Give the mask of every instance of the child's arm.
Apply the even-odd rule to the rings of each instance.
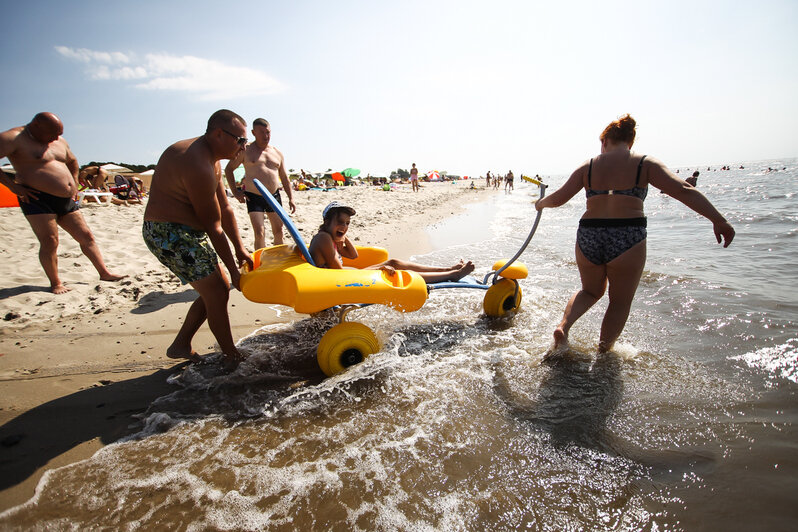
[[[336,242],[336,245],[341,256],[350,259],[356,259],[358,256],[357,250],[350,240],[345,236],[343,242]]]

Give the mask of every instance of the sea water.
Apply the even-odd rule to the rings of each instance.
[[[736,163],[731,170],[700,169],[699,187],[738,230],[733,245],[726,249],[716,244],[710,223],[652,187],[647,200],[648,262],[625,330],[612,354],[594,354],[606,298],[585,315],[571,331],[571,349],[565,356],[543,359],[566,302],[579,285],[573,254],[576,225],[585,205],[581,195],[562,207],[544,211],[538,231],[521,259],[529,266],[520,313],[509,319],[487,320],[481,311],[481,290],[435,290],[422,310],[404,315],[377,305],[349,313],[349,320],[368,324],[384,345],[381,351],[336,377],[323,379],[315,363],[315,346],[332,321],[290,314],[288,321],[254,330],[240,345],[251,356],[233,376],[221,375],[213,365],[193,366],[170,377],[180,390],[153,402],[141,420],[141,432],[125,441],[107,446],[87,460],[46,473],[33,500],[0,515],[0,529],[348,530],[793,530],[798,522],[798,444],[797,433],[798,349],[796,256],[798,159]],[[416,259],[445,265],[461,258],[475,261],[480,279],[496,259],[514,255],[534,222],[537,187],[518,181],[515,190],[467,208],[464,214],[429,229],[436,251]],[[546,178],[553,190],[566,176]]]

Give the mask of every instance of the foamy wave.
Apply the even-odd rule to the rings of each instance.
[[[759,349],[755,351],[732,357],[732,360],[739,360],[744,362],[751,367],[763,370],[769,374],[778,377],[784,378],[793,382],[798,383],[798,339],[790,339],[784,344],[777,346],[770,346]]]

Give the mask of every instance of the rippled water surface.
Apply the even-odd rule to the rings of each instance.
[[[576,224],[584,206],[582,197],[544,214],[537,234],[522,258],[531,274],[523,283],[523,308],[513,319],[489,321],[481,313],[481,290],[435,291],[421,311],[403,315],[377,305],[350,313],[350,319],[372,327],[383,344],[382,351],[341,375],[325,380],[315,364],[315,347],[330,323],[289,313],[288,321],[258,329],[240,343],[253,356],[232,376],[219,375],[214,365],[194,366],[172,377],[180,391],[154,401],[143,420],[140,435],[104,448],[90,459],[46,474],[33,501],[0,515],[0,528],[76,528],[339,530],[792,530],[797,522],[797,443],[798,336],[795,325],[798,272],[795,265],[797,168],[795,160],[744,163],[745,169],[702,171],[699,186],[739,231],[730,249],[715,245],[710,223],[653,189],[646,204],[649,221],[648,264],[626,329],[614,353],[595,356],[597,335],[606,300],[597,304],[571,331],[572,352],[544,362],[553,329],[578,281],[573,252]],[[430,229],[438,250],[418,260],[444,264],[460,257],[476,261],[480,279],[495,259],[511,256],[524,240],[534,218],[535,187],[520,184],[514,192],[468,208],[466,213]],[[565,178],[551,177],[553,187]]]

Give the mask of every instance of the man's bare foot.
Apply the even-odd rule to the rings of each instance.
[[[61,283],[56,284],[58,285],[52,286],[51,287],[51,292],[54,294],[63,294],[68,292],[72,289],[66,286]]]
[[[231,372],[235,370],[238,366],[246,357],[245,357],[239,353],[235,355],[224,355],[223,358],[222,365],[225,372]]]
[[[567,335],[561,327],[557,327],[553,333],[554,339],[554,349],[557,349],[561,347],[568,347],[568,339]]]
[[[192,362],[197,363],[201,362],[202,360],[198,353],[189,347],[187,350],[179,348],[174,346],[170,346],[167,350],[166,354],[168,358],[175,359],[183,359],[188,360]]]
[[[100,280],[105,281],[113,282],[118,281],[127,277],[129,276],[127,275],[119,275],[110,273],[104,276],[100,276]]]
[[[171,344],[166,350],[166,356],[174,360],[188,360],[192,362],[202,362],[202,359],[197,352],[191,349],[191,345],[179,345]]]

